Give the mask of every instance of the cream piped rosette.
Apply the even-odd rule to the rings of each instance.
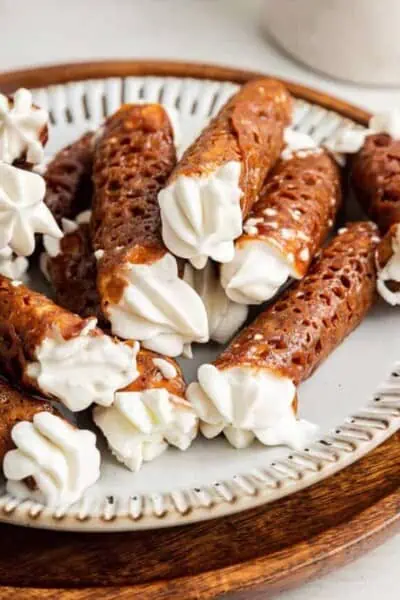
[[[213,364],[202,365],[198,372],[198,382],[189,384],[187,396],[200,419],[200,429],[204,436],[213,438],[222,432],[236,448],[247,447],[255,438],[267,445],[286,445],[299,449],[303,448],[316,431],[315,426],[297,418],[297,388],[364,318],[375,300],[375,253],[378,241],[376,227],[371,222],[351,224],[328,244],[302,281],[285,292],[277,302],[271,305],[234,339]]]
[[[0,366],[13,380],[35,389],[43,395],[57,399],[72,411],[80,411],[95,403],[108,406],[112,404],[115,392],[129,384],[137,377],[136,358],[139,347],[137,343],[127,344],[105,334],[97,327],[95,318],[84,319],[58,306],[45,296],[31,290],[22,284],[0,275],[0,327],[4,337],[9,343],[0,345]]]
[[[169,178],[167,185],[158,194],[161,211],[163,240],[170,251],[177,256],[188,259],[195,268],[203,269],[209,257],[218,262],[226,263],[232,260],[234,252],[233,242],[241,234],[243,221],[254,203],[266,176],[278,157],[283,145],[283,129],[291,120],[291,99],[284,87],[275,80],[261,79],[246,83],[226,104],[186,151]]]
[[[270,175],[263,190],[244,224],[244,233],[235,241],[235,253],[232,261],[221,266],[221,283],[228,297],[233,301],[244,304],[260,304],[274,297],[282,286],[291,278],[300,279],[305,275],[314,256],[321,246],[332,227],[342,199],[340,170],[333,158],[324,150],[316,145],[309,136],[289,130],[285,130],[286,145],[280,159]]]
[[[100,453],[96,446],[96,437],[91,431],[81,430],[66,421],[57,410],[48,403],[40,400],[18,390],[3,380],[0,380],[0,461],[6,481],[7,492],[20,500],[33,500],[54,508],[71,504],[77,501],[88,488],[97,481],[100,475]]]
[[[171,445],[183,451],[188,449],[198,432],[198,418],[189,402],[184,398],[186,386],[179,366],[173,359],[162,357],[147,350],[140,350],[137,359],[137,367],[140,375],[132,384],[116,393],[112,407],[95,407],[93,411],[93,419],[104,435],[111,451],[117,460],[133,471],[138,471],[144,462],[153,460],[163,453]]]
[[[204,342],[208,340],[208,321],[203,303],[195,290],[181,278],[177,260],[166,248],[161,238],[161,222],[157,194],[165,183],[176,162],[173,128],[165,110],[160,104],[139,104],[124,106],[106,121],[96,141],[94,160],[94,193],[91,226],[93,246],[97,260],[97,284],[104,317],[110,324],[113,333],[125,339],[137,339],[148,349],[170,356],[178,356],[190,342]]]
[[[21,88],[11,97],[0,94],[0,162],[11,164],[15,161],[24,161],[35,165],[43,162],[44,156],[43,147],[47,140],[48,112],[34,105],[31,92],[27,89]]]

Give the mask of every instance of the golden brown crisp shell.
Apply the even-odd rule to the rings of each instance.
[[[46,193],[44,201],[60,226],[62,218],[74,219],[79,213],[89,208],[91,204],[93,192],[92,179],[91,181],[93,158],[93,143],[94,133],[88,132],[76,141],[60,151],[48,165],[44,176],[46,183]]]
[[[172,127],[165,109],[159,104],[124,105],[106,121],[103,133],[96,144],[93,175],[94,191],[92,222],[92,237],[94,250],[104,250],[104,256],[98,265],[98,286],[105,313],[108,302],[118,302],[126,282],[118,276],[128,262],[150,263],[164,255],[166,250],[161,238],[161,221],[158,200],[158,193],[165,184],[176,162],[176,154]]]
[[[314,262],[305,278],[286,292],[277,302],[269,307],[248,327],[237,336],[214,363],[220,370],[240,366],[246,366],[265,369],[290,378],[296,385],[307,378],[314,370],[343,340],[363,319],[373,304],[376,296],[375,287],[376,273],[374,255],[379,238],[374,224],[366,222],[350,223],[346,231],[335,237]]]
[[[50,403],[34,398],[12,386],[0,377],[0,464],[2,464],[5,454],[14,447],[11,437],[11,431],[16,424],[21,421],[32,421],[34,416],[38,413],[45,411],[57,414],[57,411],[52,407]]]
[[[393,140],[388,134],[376,134],[367,137],[362,149],[352,160],[351,181],[357,197],[369,217],[377,223],[382,233],[386,233],[392,224],[400,222],[400,140]]]
[[[246,84],[232,97],[184,154],[170,178],[170,182],[181,176],[202,176],[208,174],[229,161],[237,161],[241,163],[241,175],[239,184],[243,193],[241,203],[243,217],[247,215],[256,200],[266,176],[278,158],[283,146],[283,130],[291,121],[292,103],[290,95],[282,84],[272,79],[258,79]]]
[[[36,361],[35,352],[45,337],[52,335],[53,329],[57,329],[65,340],[78,336],[87,324],[88,320],[81,319],[78,315],[73,314],[57,305],[45,296],[22,285],[14,286],[11,280],[0,275],[0,368],[16,382],[35,387],[35,382],[28,377],[26,373],[27,362]],[[91,335],[104,335],[99,328],[91,331]]]
[[[302,278],[306,273],[313,257],[322,244],[333,225],[337,213],[342,203],[341,178],[340,167],[326,151],[315,153],[308,153],[302,156],[298,154],[287,160],[280,160],[268,179],[259,199],[249,214],[249,219],[263,219],[253,226],[259,231],[254,235],[243,234],[235,244],[240,246],[254,239],[267,240],[285,256],[293,258],[292,264],[298,278]]]
[[[54,257],[48,256],[47,263],[50,279],[56,294],[56,300],[59,305],[83,318],[96,317],[101,325],[106,325],[100,306],[100,300],[96,284],[97,266],[91,242],[90,229],[89,224],[85,223],[80,225],[75,231],[65,234],[60,243],[60,253]]]

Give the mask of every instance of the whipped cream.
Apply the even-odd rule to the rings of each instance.
[[[395,141],[400,139],[400,110],[397,108],[393,108],[376,114],[371,117],[368,128],[369,132],[376,133],[385,133],[392,137]]]
[[[378,113],[372,116],[369,122],[368,128],[364,129],[359,128],[349,129],[341,129],[334,138],[324,145],[333,152],[351,154],[359,152],[368,136],[383,133],[387,134],[394,140],[400,140],[400,110],[396,108]]]
[[[92,318],[77,337],[66,340],[62,337],[58,328],[54,327],[51,334],[43,340],[35,352],[37,362],[29,363],[27,367],[27,375],[37,382],[38,388],[60,400],[64,405],[72,411],[80,411],[95,403],[105,406],[111,405],[114,400],[114,395],[117,390],[125,387],[137,378],[138,374],[136,367],[136,356],[139,350],[139,343],[132,346],[117,341],[106,335],[93,335],[98,320]]]
[[[242,304],[238,304],[230,300],[222,287],[219,279],[217,270],[210,260],[203,270],[195,270],[189,263],[185,263],[184,278],[196,291],[202,299],[207,312],[210,338],[211,339],[221,344],[225,343],[240,329],[247,317],[248,312],[248,308]]]
[[[177,377],[177,372],[176,367],[170,362],[164,359],[160,358],[154,358],[153,363],[161,373],[164,378],[168,380]]]
[[[45,180],[39,175],[0,162],[0,249],[9,246],[18,254],[25,256],[32,254],[35,248],[35,233],[41,233],[48,234],[55,238],[61,238],[62,234],[52,214],[43,201],[45,193]]]
[[[308,422],[297,419],[292,406],[296,395],[296,389],[292,381],[263,369],[247,367],[235,367],[221,371],[213,365],[205,364],[198,369],[198,382],[190,384],[187,391],[187,396],[200,420],[200,430],[205,437],[214,438],[222,432],[231,444],[237,448],[244,448],[250,445],[256,437],[264,445],[287,445],[299,450],[305,446],[316,431],[316,427]]]
[[[135,392],[118,392],[115,396],[115,403],[109,408],[95,407],[93,413],[94,420],[105,436],[112,452],[118,460],[124,464],[132,471],[138,471],[143,462],[151,461],[158,456],[170,445],[174,446],[182,450],[186,450],[197,435],[198,427],[198,420],[189,403],[182,399],[171,394],[164,387]]]
[[[91,431],[77,429],[63,419],[48,412],[42,412],[35,415],[32,422],[22,421],[16,424],[11,431],[11,437],[16,447],[5,454],[3,465],[3,469],[7,482],[7,491],[17,498],[34,500],[51,507],[71,504],[77,501],[87,489],[100,478],[100,454],[96,446],[96,437]],[[33,478],[36,488],[32,490],[26,483],[26,478]]]
[[[47,281],[51,283],[51,279],[49,269],[49,260],[50,258],[47,252],[41,252],[39,258],[39,267],[41,272]]]
[[[241,164],[237,161],[230,161],[205,176],[179,176],[160,192],[158,197],[161,211],[163,239],[167,247],[173,254],[190,260],[194,267],[200,269],[204,267],[209,256],[219,262],[227,262],[232,260],[234,252],[233,240],[240,235],[242,228],[242,216],[240,202],[242,191],[239,186],[241,170]]]
[[[284,137],[285,147],[280,155],[283,160],[288,160],[292,158],[301,151],[310,151],[313,153],[317,152],[321,150],[310,135],[297,131],[291,128],[285,128],[284,133]]]
[[[6,96],[0,94],[0,161],[11,164],[17,159],[21,158],[26,154],[26,158],[29,163],[37,164],[42,162],[44,158],[44,152],[40,137],[41,132],[48,122],[48,114],[46,111],[33,106],[32,95],[28,90],[21,88],[15,94],[11,103]]]
[[[177,356],[181,354],[185,344],[193,342],[206,342],[208,338],[208,324],[206,311],[203,302],[195,291],[178,276],[177,260],[168,252],[160,259],[151,264],[128,264],[121,274],[127,282],[119,303],[108,306],[107,315],[112,326],[112,332],[122,338],[140,340],[145,348],[170,356]]]
[[[280,288],[291,276],[296,277],[293,266],[283,254],[266,240],[246,240],[244,243],[236,246],[234,259],[230,262],[221,266],[221,283],[227,295],[232,301],[243,304],[259,304],[274,297]]]
[[[92,212],[89,208],[88,210],[83,211],[78,214],[75,219],[75,223],[79,224],[78,225],[90,223]]]
[[[10,247],[6,246],[6,247],[0,250],[0,274],[11,279],[15,279],[19,280],[23,278],[27,271],[29,266],[28,260],[24,257],[19,257],[14,255]]]
[[[400,304],[400,291],[395,292],[390,290],[387,284],[389,281],[400,283],[400,225],[397,225],[395,234],[392,239],[392,249],[393,253],[389,260],[383,268],[378,267],[377,274],[377,288],[379,293],[384,300],[393,306]]]
[[[46,234],[47,235],[43,235],[43,245],[46,253],[49,258],[54,258],[61,254],[61,238],[56,238]]]

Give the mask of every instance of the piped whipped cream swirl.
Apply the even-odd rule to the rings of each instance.
[[[241,170],[241,164],[237,161],[230,161],[204,176],[179,176],[160,192],[158,197],[161,211],[163,240],[168,249],[177,256],[189,259],[195,268],[202,269],[210,257],[218,262],[227,262],[232,260],[234,252],[233,241],[240,235],[242,228],[242,216],[240,202],[242,191],[239,185]]]
[[[25,257],[15,256],[12,251],[10,247],[6,246],[6,247],[0,250],[0,274],[11,279],[15,280],[19,280],[23,279],[27,271],[29,266],[29,262]]]
[[[48,234],[54,238],[61,238],[62,234],[52,214],[43,201],[45,193],[45,181],[40,175],[5,164],[0,163],[0,248],[10,247],[16,253],[23,256],[31,255],[35,248],[35,233],[41,233]]]
[[[198,381],[189,385],[186,395],[200,419],[200,430],[205,437],[213,438],[222,433],[235,448],[244,448],[250,445],[256,437],[264,445],[287,445],[296,449],[304,448],[316,432],[316,426],[296,418],[293,405],[296,395],[296,389],[292,381],[268,371],[249,367],[235,367],[220,371],[214,365],[206,364],[200,367],[198,373]]]
[[[216,266],[210,260],[203,270],[195,270],[189,263],[185,263],[184,278],[197,292],[203,301],[207,312],[209,328],[210,339],[222,344],[226,343],[240,328],[243,324],[247,317],[248,312],[248,308],[229,299],[221,285]]]
[[[227,295],[232,301],[242,304],[260,304],[274,297],[284,283],[292,276],[296,276],[293,266],[285,256],[267,240],[248,240],[236,246],[234,259],[230,262],[221,266],[221,283]]]
[[[160,259],[150,264],[128,264],[121,275],[127,281],[119,304],[109,304],[107,314],[112,326],[113,333],[123,338],[140,340],[143,346],[151,350],[170,356],[177,356],[181,354],[185,345],[194,342],[206,342],[209,336],[206,310],[201,299],[188,283],[179,278],[176,258],[167,253]]]
[[[321,148],[317,144],[312,137],[304,133],[288,127],[284,131],[284,138],[285,146],[281,154],[281,159],[286,160],[292,159],[295,155],[304,156],[310,153],[310,154],[321,152]]]
[[[388,134],[394,140],[400,140],[400,110],[396,108],[378,113],[372,116],[369,122],[368,128],[364,129],[360,128],[346,128],[342,129],[336,134],[332,140],[325,144],[327,148],[333,152],[351,154],[359,152],[363,145],[367,136],[373,135],[381,133]]]
[[[97,481],[100,475],[100,454],[96,446],[96,437],[92,432],[75,428],[63,419],[48,412],[42,412],[35,415],[32,421],[21,421],[12,428],[11,437],[16,448],[7,452],[4,458],[3,467],[8,492],[16,498],[34,500],[51,507],[62,505],[69,505],[77,501],[87,489]],[[34,490],[28,484],[27,479],[34,480]]]
[[[125,387],[137,378],[136,357],[139,350],[139,343],[133,346],[117,341],[106,335],[93,335],[98,320],[92,318],[77,337],[65,340],[58,329],[54,327],[50,336],[45,337],[35,352],[37,361],[27,365],[27,375],[37,382],[38,387],[45,393],[53,396],[58,399],[68,408],[72,411],[82,411],[94,403],[104,406],[109,406],[113,403],[115,392],[120,389]]]
[[[117,393],[114,404],[110,408],[95,407],[93,413],[94,420],[105,436],[109,445],[110,449],[117,459],[133,471],[138,471],[144,462],[151,461],[164,452],[169,444],[185,451],[190,446],[197,434],[198,428],[198,419],[189,403],[183,399],[173,395],[163,388],[156,388],[135,392],[123,391]]]
[[[392,238],[391,242],[392,246],[392,255],[384,266],[380,268],[378,263],[377,274],[377,289],[382,298],[391,305],[395,306],[400,304],[400,290],[396,291],[392,291],[388,285],[391,281],[400,284],[400,224],[395,227],[395,234]]]
[[[40,137],[41,132],[48,122],[48,113],[44,110],[33,106],[32,95],[28,90],[21,88],[15,94],[11,103],[6,96],[0,94],[0,161],[11,164],[17,159],[22,158],[26,153],[26,158],[29,163],[36,164],[41,163],[44,158],[44,152]]]

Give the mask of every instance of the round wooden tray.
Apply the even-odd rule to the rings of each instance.
[[[31,530],[4,525],[0,526],[1,544],[0,553],[0,597],[42,598],[45,594],[49,597],[88,598],[171,598],[177,595],[188,600],[192,598],[213,598],[230,592],[237,599],[264,598],[266,592],[281,591],[347,562],[376,545],[400,526],[400,431],[367,456],[338,474],[303,491],[267,506],[220,519],[177,528],[126,534],[76,534]],[[76,80],[111,76],[152,75],[206,78],[240,83],[261,74],[220,67],[194,64],[146,61],[127,61],[55,66],[0,75],[0,91],[10,92],[21,86],[36,87]],[[316,91],[286,82],[293,95],[336,111],[364,125],[369,116],[366,112]]]

